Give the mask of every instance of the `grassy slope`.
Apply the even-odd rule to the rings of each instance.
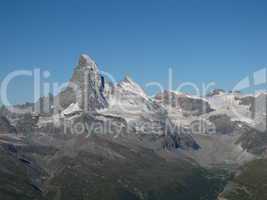
[[[161,157],[151,150],[141,147],[118,143],[103,139],[89,139],[88,143],[84,140],[71,142],[71,145],[61,152],[45,156],[39,153],[39,146],[34,147],[33,151],[36,158],[44,162],[49,157],[45,170],[50,173],[49,177],[44,183],[42,189],[42,193],[31,185],[33,178],[29,172],[29,168],[23,163],[13,154],[1,148],[0,157],[1,162],[0,169],[0,199],[9,200],[82,200],[144,200],[161,200],[165,199],[174,200],[214,200],[225,184],[225,180],[220,177],[218,172],[214,172],[208,171],[186,160],[166,160]]]
[[[216,199],[217,194],[221,191],[225,183],[217,173],[209,172],[184,160],[168,161],[161,158],[151,150],[141,149],[137,151],[133,151],[122,145],[110,143],[104,146],[118,153],[124,158],[122,159],[110,159],[105,156],[85,151],[80,151],[76,156],[72,158],[64,156],[60,158],[54,163],[59,166],[56,168],[59,169],[51,179],[46,183],[47,187],[46,197],[49,199],[64,200],[80,199],[101,200],[139,200],[143,199],[148,200],[161,200],[165,199],[172,200],[202,200],[200,199],[212,200]]]
[[[244,169],[241,174],[234,179],[233,184],[234,182],[233,187],[229,191],[225,192],[224,196],[226,199],[233,200],[262,200],[267,199],[267,160],[255,160],[244,166]]]
[[[8,152],[7,152],[0,147],[0,199],[7,200],[21,200],[38,199],[42,199],[41,194],[41,193],[34,188],[31,184],[31,181],[28,175],[28,171],[24,164],[19,161],[14,155],[12,155]]]

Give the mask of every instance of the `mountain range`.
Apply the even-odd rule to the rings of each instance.
[[[0,112],[0,155],[1,159],[0,172],[0,198],[7,200],[19,199],[54,200],[72,200],[76,199],[105,200],[127,199],[132,200],[168,199],[191,200],[262,200],[266,196],[267,174],[265,170],[267,150],[266,119],[267,93],[262,92],[256,95],[243,94],[237,91],[227,92],[218,89],[213,91],[206,96],[202,97],[166,90],[160,92],[153,97],[148,96],[142,88],[133,80],[127,76],[120,83],[114,83],[101,74],[95,61],[87,55],[83,54],[79,59],[67,87],[55,96],[41,97],[37,102],[13,106],[19,109],[29,108],[33,112],[14,113],[7,107],[1,107]]]

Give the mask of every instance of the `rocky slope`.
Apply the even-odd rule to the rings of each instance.
[[[242,168],[238,174],[234,178],[227,186],[222,194],[221,193],[218,199],[221,200],[259,200],[266,199],[267,197],[266,188],[267,190],[267,170],[266,172],[267,165],[267,161],[264,159],[259,159],[261,160],[256,160],[249,163],[242,167]]]

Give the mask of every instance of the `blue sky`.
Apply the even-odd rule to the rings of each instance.
[[[52,72],[48,81],[64,82],[69,79],[80,53],[87,53],[95,59],[102,70],[109,72],[118,80],[122,79],[127,74],[143,86],[149,81],[158,81],[166,87],[168,82],[168,68],[172,66],[174,77],[174,87],[185,81],[191,81],[197,84],[215,81],[218,88],[230,89],[241,79],[250,73],[267,66],[267,1],[261,0],[137,0],[71,0],[65,1],[43,0],[0,0],[0,81],[9,73],[19,69],[30,70],[36,67]],[[10,85],[10,94],[13,104],[31,100],[32,81],[21,77]],[[148,93],[153,93],[153,89],[148,89]]]

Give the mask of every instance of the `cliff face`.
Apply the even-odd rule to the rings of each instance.
[[[16,131],[15,127],[12,126],[7,118],[3,116],[0,116],[0,134],[8,134],[12,133],[10,134],[15,134],[16,132]]]
[[[105,77],[101,76],[95,61],[91,59],[88,55],[81,55],[77,65],[74,70],[72,77],[67,88],[62,91],[58,96],[58,102],[61,108],[65,109],[66,108],[73,103],[78,102],[79,105],[83,110],[88,112],[103,108],[107,106],[107,102],[104,95],[105,89]]]

